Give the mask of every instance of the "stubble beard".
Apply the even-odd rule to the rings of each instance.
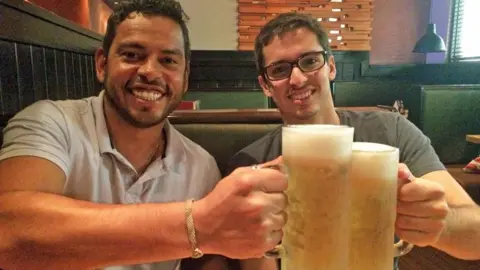
[[[115,89],[109,88],[109,78],[107,74],[105,77],[105,84],[104,82],[106,100],[115,110],[122,119],[129,124],[136,128],[145,129],[153,127],[162,123],[175,109],[181,101],[183,97],[183,94],[175,98],[175,95],[171,94],[170,98],[171,98],[170,102],[163,111],[162,114],[151,121],[144,121],[137,119],[129,112],[127,108],[123,107],[117,96]],[[186,74],[184,74],[182,89],[186,88],[185,87],[186,81]],[[125,85],[122,90],[123,91],[128,92]],[[173,91],[167,91],[167,93],[173,93]],[[145,112],[148,109],[144,108]]]

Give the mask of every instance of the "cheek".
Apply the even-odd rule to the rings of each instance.
[[[173,72],[169,73],[165,73],[165,79],[168,85],[169,83],[170,85],[171,90],[172,89],[174,93],[180,93],[184,91],[183,86],[184,88],[184,84],[185,76],[184,72]]]
[[[324,68],[321,69],[316,71],[315,70],[311,77],[311,80],[314,80],[318,82],[323,85],[326,81],[327,83],[331,80],[329,80],[329,76],[328,69]]]
[[[274,97],[279,98],[284,97],[289,88],[289,84],[288,84],[287,80],[283,80],[285,81],[277,81],[271,82],[270,89],[270,90]]]
[[[138,69],[136,66],[114,63],[114,64],[110,66],[113,68],[108,69],[108,74],[109,80],[111,85],[115,86],[115,88],[121,88],[125,87],[126,83],[134,78],[137,70]]]

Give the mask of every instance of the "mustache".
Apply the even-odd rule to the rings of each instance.
[[[142,89],[154,91],[158,92],[165,95],[171,94],[171,90],[169,86],[166,84],[158,81],[154,81],[148,82],[142,79],[138,79],[136,80],[129,80],[127,83],[125,88],[129,90],[131,93],[132,89]]]

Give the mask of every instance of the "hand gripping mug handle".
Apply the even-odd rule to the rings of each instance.
[[[411,251],[413,249],[414,245],[407,242],[403,240],[400,240],[400,241],[396,243],[393,245],[394,253],[394,257],[399,257],[405,255]]]
[[[284,247],[281,243],[274,248],[266,252],[265,251],[264,257],[268,258],[272,258],[277,259],[284,258],[286,254],[286,252]]]
[[[264,257],[269,258],[273,258],[277,259],[285,257],[286,253],[284,246],[281,243],[274,248],[266,252],[265,251]],[[266,165],[262,166],[257,164],[250,167],[254,170],[265,168],[274,169],[288,175],[288,168],[283,164]]]

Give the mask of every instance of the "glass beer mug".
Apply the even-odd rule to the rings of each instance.
[[[284,235],[281,245],[266,254],[267,257],[281,257],[281,270],[348,270],[348,264],[349,225],[350,189],[349,175],[352,153],[352,146],[354,129],[346,126],[332,125],[292,125],[282,127],[282,155],[288,174],[288,186],[286,193],[288,200],[288,205],[286,210],[288,218],[284,230]]]
[[[393,246],[396,213],[399,157],[399,149],[383,144],[354,142],[352,148],[351,187],[350,232],[349,255],[349,270],[379,270],[392,269],[393,258],[407,254],[414,246],[401,240]]]

